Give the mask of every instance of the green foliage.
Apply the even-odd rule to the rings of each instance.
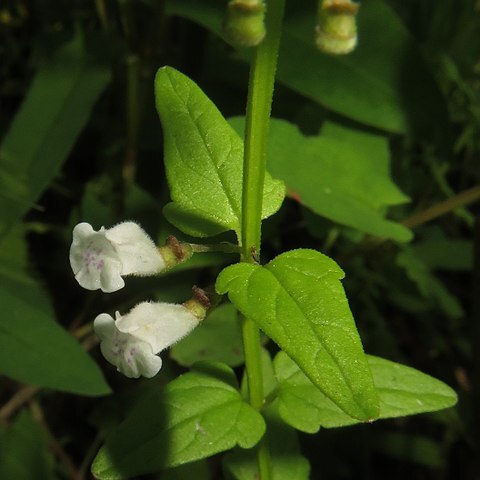
[[[171,469],[165,471],[164,474],[159,477],[162,480],[191,480],[193,477],[196,480],[210,480],[210,471],[208,463],[204,460],[199,461],[190,463]]]
[[[463,309],[458,301],[432,273],[424,262],[422,258],[413,251],[409,249],[405,249],[397,254],[397,262],[399,266],[404,268],[407,275],[417,286],[421,294],[429,301],[438,306],[449,318],[459,318],[463,313]]]
[[[410,462],[434,469],[440,469],[444,464],[444,459],[442,456],[441,446],[427,437],[418,435],[391,432],[378,435],[374,441],[374,449],[378,452],[403,462]]]
[[[470,271],[473,266],[473,241],[447,238],[437,230],[431,230],[429,236],[422,241],[418,242],[409,248],[414,254],[418,258],[431,270],[458,271]]]
[[[412,368],[377,357],[368,355],[367,357],[379,399],[380,407],[379,419],[398,417],[432,411],[450,407],[456,403],[457,397],[454,391],[444,383]],[[358,420],[350,417],[318,390],[293,361],[281,351],[276,357],[274,361],[275,372],[278,383],[278,406],[279,412],[284,421],[296,428],[307,433],[316,433],[320,427],[329,428],[339,427],[356,424]]]
[[[233,229],[239,235],[241,220],[241,205],[243,154],[243,142],[204,93],[187,77],[172,68],[164,67],[157,74],[155,82],[156,100],[157,108],[162,121],[165,145],[165,162],[171,195],[174,202],[167,205],[164,210],[165,216],[179,229],[192,236],[209,236]],[[265,180],[262,218],[266,218],[276,212],[280,207],[284,197],[284,187],[282,183],[274,180],[267,174]]]
[[[2,235],[31,208],[39,196],[57,174],[62,163],[66,159],[85,125],[96,101],[109,82],[110,76],[108,69],[103,65],[97,63],[85,53],[81,35],[77,34],[73,40],[59,48],[49,61],[40,68],[21,107],[0,146],[0,235]]]
[[[287,1],[271,121],[256,115],[250,138],[265,139],[268,130],[267,169],[262,210],[243,197],[261,148],[243,159],[243,114],[271,110],[268,101],[276,54],[262,46],[277,38],[271,14],[284,0],[266,2],[267,42],[251,51],[226,45],[220,30],[228,0],[96,1],[74,6],[55,0],[20,0],[0,6],[0,307],[0,478],[83,478],[99,448],[92,470],[99,479],[138,478],[144,474],[163,480],[279,480],[440,477],[449,480],[474,471],[479,377],[474,356],[480,333],[471,328],[480,295],[480,280],[474,270],[477,240],[473,226],[478,213],[470,204],[479,200],[480,100],[478,70],[480,23],[474,1],[363,0],[358,10],[358,50],[339,59],[321,54],[314,46],[315,4],[309,0]],[[98,313],[124,313],[140,301],[186,302],[194,284],[212,295],[210,313],[191,334],[162,354],[163,368],[155,379],[127,379],[104,363],[92,323]],[[194,252],[192,258],[156,277],[126,279],[126,288],[110,295],[84,291],[76,284],[67,260],[73,226],[81,221],[108,228],[127,219],[141,224],[159,246],[172,234]],[[456,388],[461,400],[455,409],[420,417],[403,417],[453,407],[458,396],[446,383],[406,366],[364,353],[357,326],[367,351],[421,367]],[[259,230],[262,216],[261,240],[236,242]],[[212,294],[215,284],[233,303]],[[90,355],[102,362],[109,384]],[[112,347],[112,355],[125,353],[120,343]],[[196,237],[219,235],[212,244]],[[235,118],[230,125],[221,114]]]
[[[22,382],[48,388],[88,395],[104,395],[111,392],[96,364],[73,337],[54,321],[54,313],[50,302],[41,286],[22,266],[26,256],[24,239],[19,230],[13,230],[0,244],[0,251],[5,252],[5,246],[14,241],[19,249],[17,256],[9,259],[9,263],[5,262],[0,270],[0,303],[3,309],[0,319],[0,373]]]
[[[274,176],[285,182],[289,196],[311,209],[317,214],[339,223],[369,234],[401,241],[411,240],[412,234],[408,229],[399,224],[384,219],[384,211],[386,207],[403,203],[409,200],[391,180],[389,170],[389,152],[386,138],[376,135],[365,133],[331,123],[325,123],[319,136],[307,137],[301,134],[297,127],[286,121],[272,119],[269,134],[268,167]],[[243,120],[239,118],[229,121],[240,133],[243,128]]]
[[[195,330],[186,338],[181,342],[173,347],[171,351],[171,355],[180,365],[190,366],[199,361],[208,360],[222,362],[232,367],[240,366],[244,361],[243,348],[241,337],[241,332],[237,312],[232,304],[224,304],[213,310],[202,322],[202,327]]]
[[[162,391],[156,391],[138,405],[118,428],[112,432],[95,459],[92,470],[97,479],[119,479],[156,471],[208,457],[216,453],[230,449],[237,444],[244,448],[252,448],[265,432],[265,424],[260,414],[243,401],[238,391],[234,374],[228,367],[217,364],[199,363],[191,372],[180,377],[173,381]]]
[[[220,293],[228,293],[230,299],[242,314],[251,319],[291,357],[318,388],[349,415],[364,421],[372,420],[378,417],[378,401],[370,372],[340,279],[344,276],[343,272],[333,260],[313,250],[299,249],[282,254],[264,266],[241,263],[225,268],[217,279],[216,289]]]
[[[10,280],[7,287],[0,287],[0,301],[5,310],[0,319],[0,372],[18,381],[48,388],[72,392],[85,395],[104,395],[111,392],[98,367],[73,337],[54,321],[51,309],[46,303],[44,293],[34,281],[18,282]],[[38,298],[44,300],[39,303]]]
[[[300,454],[300,446],[298,440],[297,433],[282,421],[274,409],[270,408],[264,412],[267,423],[268,435],[267,435],[272,461],[272,480],[308,480],[310,477],[310,470],[308,461]],[[233,452],[226,455],[223,461],[224,469],[236,480],[250,480],[258,478],[258,468],[255,456],[253,450],[241,450],[237,448]]]
[[[19,415],[14,424],[7,427],[0,427],[0,478],[11,479],[54,480],[56,477],[54,473],[54,463],[52,455],[48,451],[47,438],[44,432],[39,425],[35,423],[30,415],[25,411]]]
[[[287,12],[279,58],[278,80],[292,89],[336,112],[362,123],[392,132],[403,133],[412,132],[422,135],[432,135],[432,131],[437,129],[444,132],[447,114],[444,101],[412,37],[388,4],[380,0],[363,1],[358,18],[359,44],[355,52],[349,56],[334,57],[320,54],[313,43],[314,14],[310,2],[293,2]],[[168,4],[168,11],[172,14],[181,15],[202,25],[220,35],[224,4],[223,0],[171,0]],[[432,125],[431,118],[436,118],[436,125]]]

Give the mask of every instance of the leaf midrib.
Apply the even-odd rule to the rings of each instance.
[[[308,325],[308,329],[319,342],[322,347],[336,366],[347,388],[351,395],[351,397],[357,407],[366,414],[364,409],[357,401],[351,385],[347,380],[344,373],[337,360],[332,354],[331,352],[325,345],[322,338],[315,332],[308,318],[304,313],[297,300],[290,294],[286,288],[269,268],[266,265],[265,269],[270,273],[284,293],[294,303],[304,319],[306,324]],[[312,383],[345,413],[350,416],[337,401],[334,399],[312,380]],[[329,325],[329,327],[337,328],[341,328],[341,327]],[[310,377],[308,373],[304,372],[309,379]],[[276,297],[279,295],[277,290]],[[278,318],[277,313],[276,316]]]
[[[230,224],[229,227],[237,229],[239,225],[239,218],[240,212],[234,207],[235,203],[231,193],[227,187],[213,158],[213,155],[203,134],[193,119],[193,115],[188,104],[188,98],[185,100],[177,89],[175,84],[172,79],[169,71],[167,69],[166,73],[172,90],[175,93],[187,112],[190,119],[198,134],[202,141],[211,164],[221,186],[229,207],[231,215],[236,222],[235,226]],[[187,165],[196,175],[199,175],[211,182],[211,179],[200,174],[186,163],[183,159],[183,156],[179,154],[179,158],[181,159],[182,163]],[[231,143],[228,155],[230,155],[233,149]]]

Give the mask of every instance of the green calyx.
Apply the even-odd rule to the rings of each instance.
[[[356,17],[359,6],[350,0],[325,0],[319,5],[318,16],[318,21],[315,30],[315,42],[317,47],[325,53],[336,55],[340,55],[349,53],[354,50],[357,44],[357,34]]]
[[[228,5],[223,27],[223,33],[228,42],[234,45],[239,46],[251,47],[259,45],[265,36],[266,32],[264,19],[265,17],[265,6],[262,1],[232,0]]]
[[[173,236],[169,236],[167,239],[166,244],[158,249],[165,262],[167,270],[168,269],[172,268],[181,263],[189,259],[193,255],[193,251],[191,246],[187,243],[180,242]]]
[[[193,314],[200,322],[204,319],[208,310],[211,306],[211,302],[209,297],[207,293],[202,289],[198,287],[194,286],[192,289],[193,294],[192,298],[183,303],[183,306]]]

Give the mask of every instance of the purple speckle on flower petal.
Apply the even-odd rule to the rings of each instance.
[[[83,255],[83,259],[84,263],[87,268],[91,267],[97,270],[103,269],[105,264],[104,259],[102,255],[102,248],[92,248],[93,242],[90,242],[85,250]]]

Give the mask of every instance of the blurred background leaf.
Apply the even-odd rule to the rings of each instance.
[[[60,48],[38,71],[22,104],[0,146],[0,235],[4,235],[12,225],[34,206],[40,195],[58,173],[61,166],[69,154],[89,117],[94,104],[107,85],[110,79],[109,69],[88,56],[84,49],[82,35],[78,32],[70,42]]]
[[[54,459],[48,448],[47,437],[45,433],[37,423],[35,423],[30,414],[25,411],[19,415],[14,424],[7,427],[0,427],[0,477],[5,479],[10,478],[40,480],[54,480],[59,478],[55,473],[55,466]]]

